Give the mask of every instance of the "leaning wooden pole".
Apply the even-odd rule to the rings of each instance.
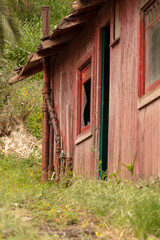
[[[46,95],[50,94],[50,88],[49,69],[50,63],[49,59],[47,59],[45,58],[43,62],[43,91],[42,89],[43,97],[43,105],[42,109],[43,113],[43,118],[42,145],[42,182],[47,181],[48,179],[48,174],[49,156],[49,133],[50,129],[49,122],[49,116],[46,101],[45,102]],[[42,6],[43,16],[43,38],[47,37],[50,33],[50,9],[48,6],[44,6],[43,8]]]
[[[54,150],[53,152],[54,148],[54,134],[53,127],[51,121],[50,122],[50,132],[49,147],[49,158],[48,173],[48,180],[51,180],[53,173],[54,169],[53,162]]]
[[[47,106],[48,111],[50,118],[51,123],[54,131],[56,143],[56,159],[57,157],[56,162],[56,174],[57,180],[59,180],[60,174],[60,160],[61,146],[61,142],[59,130],[57,120],[56,114],[53,108],[52,107],[50,96],[49,94],[45,94],[44,98]]]

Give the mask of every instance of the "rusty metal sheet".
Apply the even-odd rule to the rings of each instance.
[[[147,4],[151,2],[151,0],[138,0],[138,5],[139,9],[140,9],[144,8]]]
[[[75,11],[85,9],[90,6],[92,6],[96,5],[105,1],[106,0],[78,0],[72,3],[71,4],[72,10]]]
[[[75,14],[71,17],[72,16],[66,17],[64,18],[54,31],[50,36],[50,37],[48,38],[53,39],[61,35],[63,35],[69,32],[70,31],[77,29],[81,29],[83,26],[88,20],[89,19],[93,17],[94,15],[91,11],[80,15],[75,15]]]

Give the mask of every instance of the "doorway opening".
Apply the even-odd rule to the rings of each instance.
[[[100,167],[103,171],[100,171],[100,178],[102,178],[102,172],[106,172],[108,168],[108,140],[109,120],[109,95],[110,75],[110,25],[109,23],[106,27],[102,28],[102,53],[101,80],[101,106],[100,125]]]

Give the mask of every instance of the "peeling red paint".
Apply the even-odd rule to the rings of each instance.
[[[42,136],[43,134],[42,143],[42,182],[48,180],[48,174],[49,156],[49,133],[50,129],[49,122],[49,116],[47,106],[45,100],[45,96],[48,94],[50,94],[50,90],[49,73],[49,60],[47,60],[45,59],[43,63],[43,91],[42,89],[43,97],[43,105],[42,109],[43,113],[43,131]]]

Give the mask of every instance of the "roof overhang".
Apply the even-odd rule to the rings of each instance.
[[[28,56],[28,59],[25,65],[23,65],[25,66],[16,70],[19,73],[9,79],[9,83],[12,84],[16,83],[35,74],[41,71],[42,71],[42,57],[36,56],[36,52],[35,54],[30,54],[32,55]]]
[[[43,39],[41,43],[36,52],[28,56],[28,59],[25,65],[21,68],[17,69],[17,74],[9,79],[9,83],[12,84],[16,83],[33,75],[43,70],[43,59],[50,56],[55,56],[61,52],[66,45],[67,43],[76,38],[79,34],[81,30],[85,25],[85,23],[91,19],[95,16],[95,12],[94,10],[96,9],[107,0],[79,0],[71,4],[73,12],[65,17],[64,17],[60,23],[56,28],[51,35]]]

